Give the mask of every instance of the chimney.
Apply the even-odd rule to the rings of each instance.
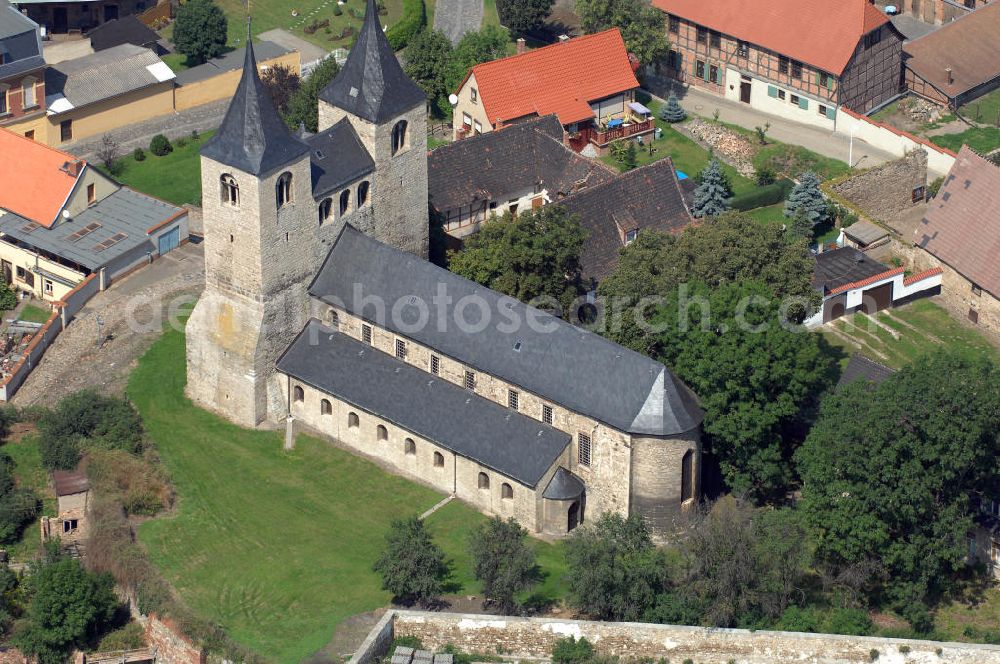
[[[82,170],[83,162],[80,160],[66,161],[60,169],[61,170],[71,177],[77,178]]]
[[[525,53],[527,49],[526,46],[526,41],[523,37],[516,40],[516,50],[517,54],[521,54]]]
[[[570,36],[565,34],[561,34],[558,38],[559,42],[566,42],[570,40]]]
[[[947,67],[945,71],[946,71],[948,79],[948,84],[950,85],[954,84],[953,71],[951,67]]]

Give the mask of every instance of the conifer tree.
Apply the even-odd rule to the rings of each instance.
[[[675,95],[670,93],[666,105],[660,110],[660,118],[670,123],[675,123],[683,121],[687,117],[686,113],[679,103]]]
[[[815,173],[808,171],[800,175],[798,182],[790,193],[785,205],[784,216],[790,219],[795,219],[800,210],[804,210],[806,216],[811,224],[822,223],[828,219],[828,204],[819,187],[820,182]]]
[[[804,238],[811,241],[813,234],[813,223],[809,218],[807,210],[801,206],[796,212],[788,229],[795,236]]]
[[[692,215],[697,218],[708,217],[716,217],[730,209],[728,193],[725,176],[717,159],[713,159],[707,167],[701,172],[699,186],[695,189],[693,203],[691,209]]]

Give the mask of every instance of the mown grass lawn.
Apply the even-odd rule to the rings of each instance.
[[[197,141],[187,137],[183,146],[178,145],[177,140],[173,141],[174,148],[172,152],[163,156],[157,156],[148,151],[148,146],[144,147],[145,159],[137,162],[132,153],[126,154],[122,159],[124,170],[115,177],[119,181],[139,191],[178,205],[191,204],[201,205],[200,149],[204,142],[215,133],[214,130],[201,133]]]
[[[959,110],[962,116],[970,120],[987,124],[1000,124],[1000,89],[997,89],[977,99],[971,101],[961,106]]]
[[[931,141],[938,145],[958,152],[963,145],[967,145],[973,150],[981,154],[985,154],[1000,147],[1000,128],[994,127],[984,127],[980,128],[971,128],[960,133],[938,135],[931,137]]]
[[[300,662],[327,644],[338,621],[390,602],[371,566],[379,554],[391,519],[423,512],[443,497],[434,491],[385,472],[373,464],[312,437],[299,436],[294,452],[282,451],[282,433],[243,429],[194,406],[183,396],[185,356],[184,334],[171,329],[146,352],[130,379],[128,389],[173,480],[179,498],[176,514],[142,524],[139,535],[151,558],[193,610],[221,625],[238,641],[276,662]],[[453,501],[427,520],[437,542],[453,562],[452,592],[477,593],[466,552],[468,533],[485,518],[462,504]],[[561,596],[559,581],[565,570],[560,547],[534,541],[545,578],[538,595],[555,600]]]
[[[52,314],[51,310],[29,303],[23,306],[18,315],[18,319],[22,321],[38,323],[45,323]]]
[[[887,330],[871,323],[864,314],[856,314],[839,319],[821,329],[831,343],[844,349],[848,355],[858,351],[873,360],[894,368],[899,368],[940,347],[956,350],[968,356],[987,357],[1000,363],[1000,352],[976,331],[953,319],[945,310],[929,299],[922,299],[898,308],[879,312],[876,316],[877,320],[898,333],[898,340]],[[844,340],[845,335],[861,345],[860,349]],[[839,332],[839,336],[830,330],[831,326]]]

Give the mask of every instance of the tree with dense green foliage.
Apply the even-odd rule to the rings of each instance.
[[[557,302],[564,310],[580,292],[581,284],[580,256],[586,233],[582,228],[577,216],[569,214],[560,205],[548,205],[537,209],[521,212],[515,217],[509,212],[484,224],[479,232],[466,241],[464,248],[458,252],[449,252],[449,270],[526,303],[541,298]]]
[[[791,237],[775,225],[762,226],[741,213],[729,212],[709,223],[689,227],[677,236],[644,231],[621,252],[618,265],[598,286],[600,297],[615,302],[626,314],[608,321],[602,334],[625,346],[650,355],[658,355],[659,336],[638,325],[630,309],[645,298],[663,297],[688,280],[700,280],[712,287],[756,278],[768,284],[777,298],[803,298],[803,304],[818,305],[820,299],[812,285],[814,261],[805,242]]]
[[[537,579],[535,553],[527,542],[527,531],[512,517],[505,521],[495,516],[472,533],[469,542],[469,550],[472,561],[475,578],[482,583],[484,599],[486,604],[497,608],[502,614],[509,615],[516,613],[521,608],[516,596],[533,586]]]
[[[314,133],[318,131],[318,108],[319,94],[323,88],[335,78],[339,72],[339,66],[332,55],[325,59],[311,71],[309,75],[304,78],[295,93],[290,97],[284,119],[290,128],[297,129],[304,125],[306,130]]]
[[[681,107],[675,94],[671,93],[668,98],[666,103],[661,109],[660,114],[660,118],[670,123],[676,123],[681,122],[686,119],[687,115],[685,110]]]
[[[228,32],[227,19],[223,10],[211,0],[188,0],[188,2],[181,4],[177,10],[172,40],[177,51],[186,56],[188,66],[196,66],[222,54],[225,48]]]
[[[578,527],[566,541],[565,550],[569,569],[568,580],[569,603],[580,612],[598,620],[633,621],[641,620],[647,609],[655,603],[656,596],[663,591],[666,578],[666,565],[664,553],[653,545],[649,530],[641,516],[634,514],[626,518],[617,513],[605,512],[594,522]]]
[[[427,30],[416,36],[407,51],[404,69],[407,75],[417,83],[426,94],[433,115],[440,118],[450,117],[451,107],[447,97],[452,91],[448,86],[448,73],[454,50],[451,42],[443,32],[436,30]]]
[[[447,573],[444,553],[433,541],[423,522],[415,516],[407,519],[393,521],[386,535],[386,548],[372,567],[382,577],[382,588],[392,594],[395,601],[406,603],[432,604],[442,593],[444,579]]]
[[[399,51],[408,47],[411,43],[427,26],[427,8],[424,0],[402,0],[402,16],[391,26],[385,31],[386,37],[393,51]],[[383,13],[381,6],[379,13]]]
[[[0,636],[6,636],[12,627],[14,619],[19,609],[18,594],[18,581],[17,574],[4,562],[0,567]]]
[[[724,176],[718,159],[713,159],[701,173],[698,185],[694,192],[691,208],[691,213],[695,218],[710,217],[717,217],[730,209],[729,200],[731,194],[727,190]]]
[[[793,600],[801,598],[803,582],[811,563],[806,533],[796,513],[789,509],[776,510],[755,508],[747,502],[727,496],[699,514],[688,528],[684,544],[685,574],[672,584],[682,592],[692,594],[701,608],[701,623],[709,626],[758,628],[770,625],[784,613]]]
[[[0,310],[9,310],[14,309],[17,305],[18,300],[17,295],[8,283],[0,283]]]
[[[814,235],[814,225],[809,216],[808,212],[804,207],[800,207],[796,211],[790,225],[788,225],[788,231],[795,236],[811,242]]]
[[[666,54],[668,49],[665,26],[665,17],[662,11],[641,0],[576,0],[576,12],[586,33],[590,34],[616,27],[620,30],[628,52],[634,54],[641,64],[647,65],[654,62]]]
[[[143,449],[144,434],[141,419],[134,407],[125,399],[105,396],[93,390],[84,390],[66,397],[52,410],[45,413],[39,421],[39,446],[43,465],[50,470],[67,470],[75,468],[84,449],[91,447],[122,450],[132,454],[140,454]]]
[[[813,226],[828,220],[829,206],[820,188],[820,181],[817,175],[810,170],[800,175],[797,183],[790,193],[784,208],[784,216],[794,220],[798,215],[803,214]]]
[[[507,56],[507,47],[510,42],[510,37],[508,31],[502,27],[494,25],[486,25],[479,31],[466,33],[454,48],[446,77],[447,90],[456,91],[472,67],[478,64]]]
[[[555,0],[495,0],[500,23],[516,33],[525,33],[540,27],[549,15]]]
[[[280,63],[269,67],[261,76],[261,80],[267,90],[276,109],[283,115],[287,114],[290,102],[301,86],[301,79],[298,73],[288,66]]]
[[[67,558],[39,566],[25,580],[27,600],[24,620],[19,622],[12,641],[26,655],[37,657],[40,664],[62,664],[74,648],[81,648],[98,634],[113,616],[118,605],[113,589],[113,580],[109,574],[96,575],[86,571],[76,559]]]
[[[552,649],[551,653],[551,657],[553,664],[587,664],[595,656],[594,648],[586,638],[582,637],[578,640],[573,635],[557,640]]]
[[[700,281],[690,282],[668,293],[653,322],[659,335],[658,356],[698,396],[705,413],[703,431],[718,459],[726,482],[731,490],[759,502],[783,499],[792,478],[791,456],[799,441],[799,431],[812,420],[820,396],[835,380],[836,355],[822,336],[804,333],[782,321],[782,304],[765,282],[750,279],[724,283],[713,288]]]
[[[818,419],[795,458],[802,481],[802,509],[817,534],[817,556],[834,571],[874,560],[886,568],[887,578],[873,589],[918,629],[930,627],[928,610],[953,584],[956,572],[963,567],[967,552],[967,534],[973,526],[969,497],[987,489],[996,476],[1000,457],[1000,369],[987,360],[963,356],[960,350],[941,350],[908,365],[876,387],[861,380],[824,398]]]
[[[156,134],[151,140],[149,147],[152,153],[157,156],[165,156],[173,151],[173,146],[167,137],[162,134]]]

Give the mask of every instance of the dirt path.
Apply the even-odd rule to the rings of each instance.
[[[16,405],[52,404],[67,395],[84,388],[94,388],[106,393],[120,393],[124,391],[129,373],[137,360],[160,334],[170,312],[176,311],[183,301],[194,302],[203,287],[203,257],[201,245],[188,244],[162,257],[152,264],[115,283],[107,291],[97,294],[58,337],[11,401]],[[98,316],[102,322],[100,328],[106,340],[98,349]]]

